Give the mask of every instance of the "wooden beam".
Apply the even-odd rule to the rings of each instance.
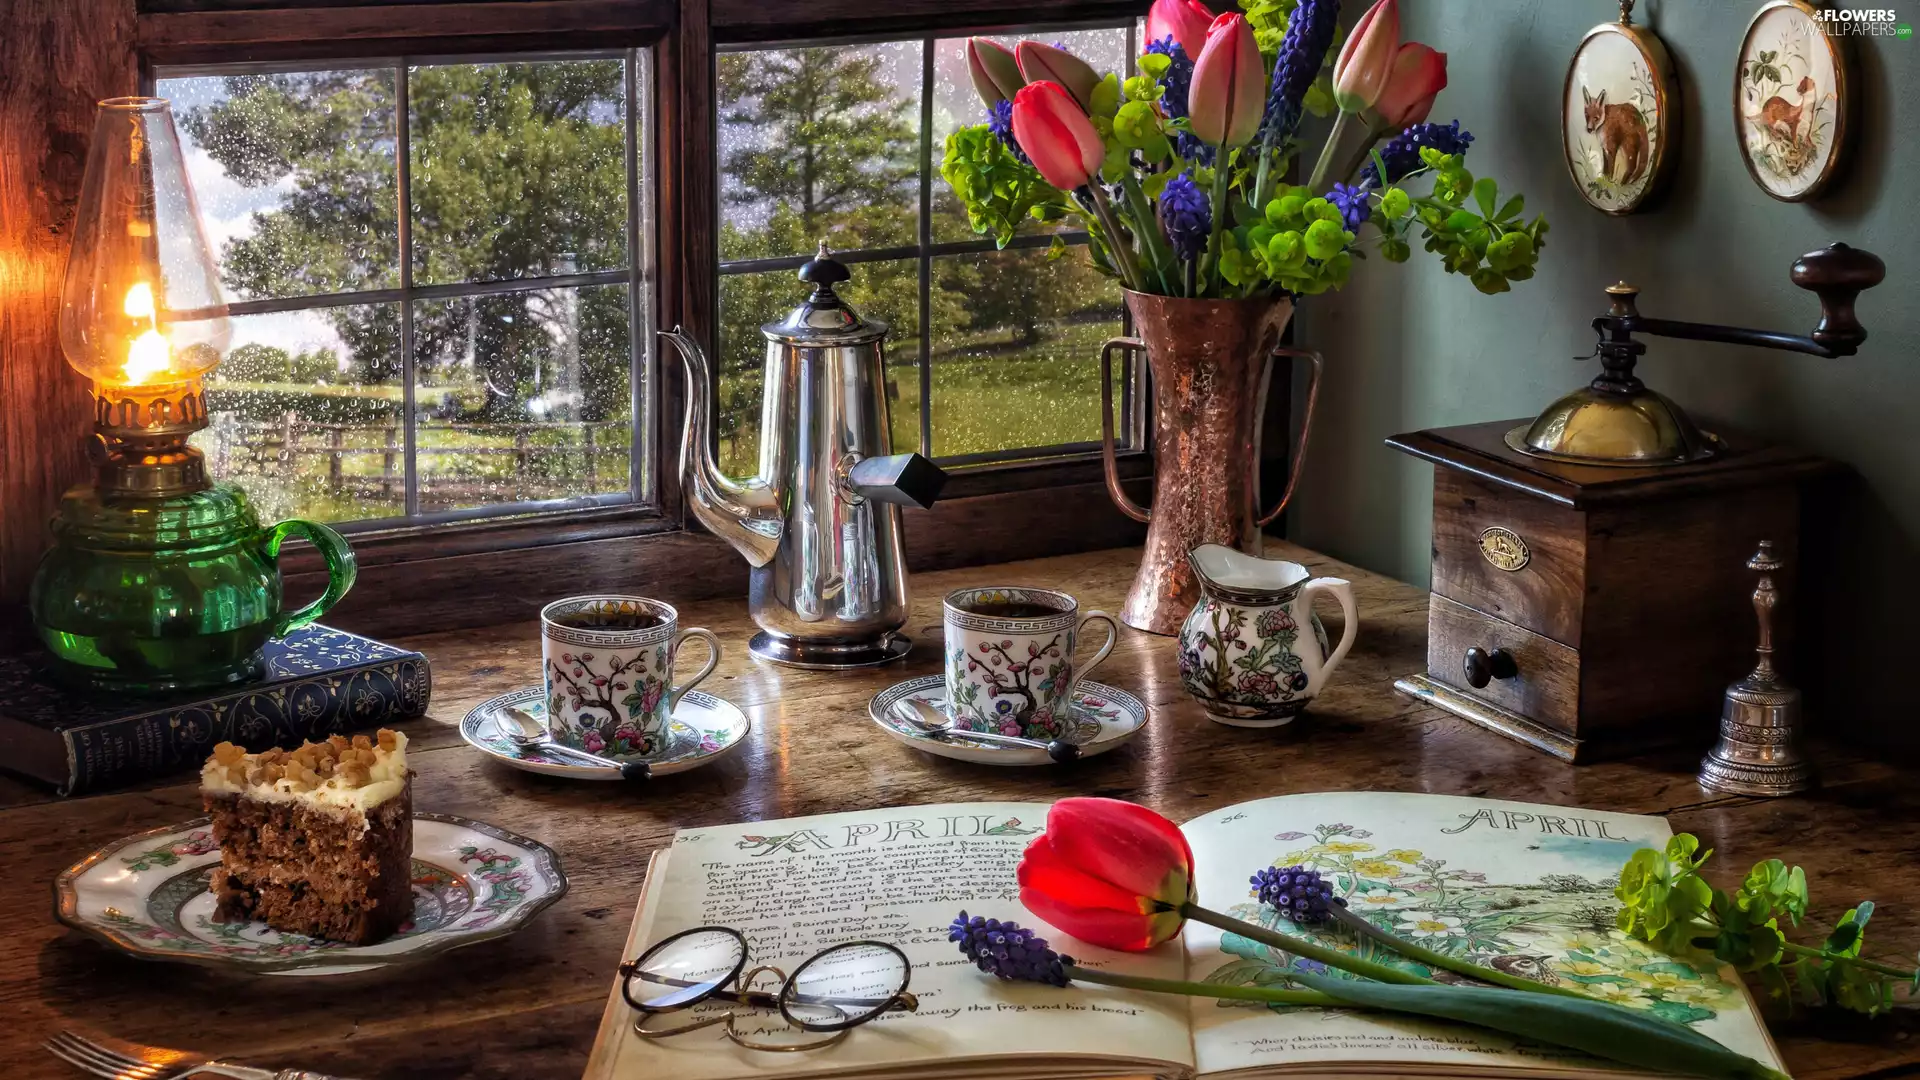
[[[34,569],[49,540],[46,524],[62,490],[85,477],[84,439],[90,430],[91,408],[85,380],[65,363],[59,342],[58,313],[73,220],[98,99],[135,93],[134,0],[8,0],[0,40],[0,154],[0,604],[23,602]]]
[[[218,49],[240,49],[248,56],[324,50],[365,55],[370,50],[415,51],[422,45],[462,48],[471,40],[542,38],[605,46],[625,46],[663,31],[675,21],[675,0],[497,0],[493,2],[452,3],[158,12],[138,16],[138,42],[143,54],[161,63],[205,59]]]
[[[806,3],[759,0],[710,0],[715,40],[728,43],[810,39],[876,34],[914,34],[964,30],[991,33],[1029,26],[1099,20],[1122,20],[1143,14],[1146,5],[1134,0],[1039,0],[1023,4],[997,0],[849,0],[810,0]]]

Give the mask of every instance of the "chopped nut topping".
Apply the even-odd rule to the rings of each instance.
[[[373,770],[386,755],[398,750],[397,733],[383,728],[373,737],[332,735],[322,742],[307,742],[292,750],[273,748],[251,756],[234,743],[222,742],[214,748],[210,764],[219,767],[227,782],[237,785],[281,785],[294,792],[308,792],[332,782],[335,787],[358,788],[371,782]]]

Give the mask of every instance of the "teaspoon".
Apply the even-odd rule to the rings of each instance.
[[[906,698],[894,705],[894,712],[920,733],[945,741],[956,739],[1016,747],[1043,750],[1056,763],[1072,762],[1082,756],[1081,747],[1077,744],[1058,739],[1047,741],[956,728],[951,718],[928,702],[915,698]]]
[[[618,771],[623,779],[632,780],[650,779],[650,766],[645,762],[622,762],[554,742],[543,726],[531,716],[518,708],[508,707],[503,710],[507,720],[500,728],[520,750],[537,749],[543,753],[582,764],[612,768]]]

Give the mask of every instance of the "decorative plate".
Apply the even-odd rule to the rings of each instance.
[[[399,964],[513,933],[562,896],[569,887],[554,851],[537,842],[486,824],[449,814],[415,813],[413,857],[415,918],[393,937],[369,946],[354,946],[275,931],[261,922],[216,923],[209,879],[221,860],[207,818],[137,834],[101,849],[60,874],[54,884],[56,915],[61,921],[138,958],[185,962],[275,974],[306,975],[343,974]]]
[[[1678,82],[1666,47],[1648,28],[1631,24],[1632,0],[1623,0],[1621,20],[1592,28],[1577,47],[1563,86],[1563,146],[1568,169],[1584,201],[1612,216],[1633,213],[1661,185],[1673,156],[1667,152],[1674,139]]]
[[[654,777],[690,770],[722,759],[745,745],[751,724],[737,707],[706,692],[693,690],[685,694],[674,711],[666,744],[645,759]],[[546,706],[542,686],[531,686],[490,699],[471,710],[462,721],[461,734],[468,743],[506,765],[540,774],[586,780],[621,780],[620,772],[611,768],[578,764],[556,756],[547,756],[537,749],[519,750],[502,729],[502,710],[513,706],[544,723]]]
[[[894,704],[911,697],[945,708],[945,675],[935,674],[900,682],[876,695],[869,704],[870,717],[889,735],[918,750],[959,760],[1005,766],[1032,766],[1053,764],[1044,750],[963,742],[964,732],[957,730],[951,740],[925,735],[892,713]],[[1129,693],[1089,680],[1082,680],[1073,691],[1074,727],[1066,739],[1081,745],[1083,758],[1103,753],[1129,742],[1147,723],[1147,710],[1141,701]]]
[[[1847,150],[1852,72],[1848,35],[1867,28],[1854,20],[1872,19],[1877,9],[1846,13],[1814,6],[1806,0],[1769,0],[1755,14],[1740,45],[1735,74],[1733,120],[1742,159],[1754,181],[1770,196],[1781,201],[1800,201],[1815,195],[1832,179]]]

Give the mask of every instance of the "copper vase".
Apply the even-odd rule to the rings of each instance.
[[[1322,365],[1320,354],[1279,345],[1293,308],[1289,298],[1191,299],[1126,292],[1126,300],[1137,336],[1111,338],[1102,350],[1103,452],[1107,489],[1120,511],[1149,525],[1144,556],[1120,617],[1130,626],[1156,634],[1174,635],[1201,594],[1186,557],[1189,550],[1212,542],[1258,555],[1260,529],[1282,513],[1293,494],[1306,448]],[[1154,491],[1151,508],[1141,508],[1124,493],[1117,474],[1112,403],[1112,355],[1122,349],[1147,352],[1153,395]],[[1300,437],[1281,500],[1263,515],[1258,509],[1260,429],[1276,356],[1303,357],[1314,364]]]

